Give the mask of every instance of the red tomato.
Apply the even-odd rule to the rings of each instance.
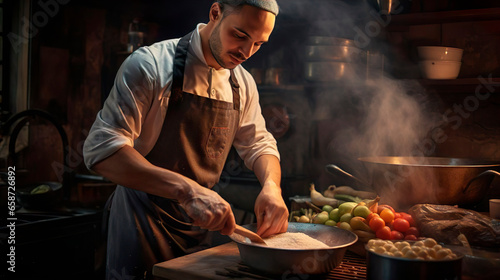
[[[400,218],[401,218],[401,213],[396,212],[395,215],[395,219]]]
[[[416,226],[415,222],[413,218],[410,214],[402,212],[401,213],[401,218],[405,219],[406,220],[410,223],[410,226]]]
[[[366,217],[366,221],[368,222],[372,219],[371,218],[375,217],[379,217],[380,216],[376,213],[373,212],[371,213]]]
[[[369,225],[372,230],[376,232],[378,230],[384,227],[385,225],[385,223],[383,219],[379,217],[374,217],[369,221]]]
[[[394,230],[396,230],[400,232],[405,232],[410,228],[410,224],[407,220],[402,218],[397,218],[399,219],[394,220],[393,225]]]
[[[404,235],[401,232],[393,230],[392,232],[391,230],[391,240],[402,240],[404,239]]]
[[[394,230],[393,223],[395,222],[393,221],[390,223],[386,223],[386,227],[387,226],[392,230]]]
[[[407,240],[417,240],[417,237],[413,235],[406,235],[404,239]]]
[[[405,235],[414,235],[415,237],[419,237],[420,235],[418,229],[415,227],[410,227],[405,233]]]
[[[382,239],[387,240],[391,240],[391,231],[389,227],[385,226],[376,231],[376,237]]]

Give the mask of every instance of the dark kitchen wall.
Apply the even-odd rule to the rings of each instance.
[[[31,38],[29,108],[46,110],[62,124],[69,137],[69,155],[65,166],[63,166],[63,150],[61,140],[55,129],[50,124],[43,121],[31,121],[28,147],[20,152],[17,164],[24,172],[19,176],[20,184],[44,181],[61,181],[62,171],[89,174],[83,163],[82,147],[89,130],[111,87],[117,70],[121,63],[128,55],[127,49],[129,24],[135,18],[140,20],[141,28],[145,33],[144,44],[149,45],[156,41],[182,36],[191,30],[200,22],[206,22],[211,1],[205,0],[179,1],[138,0],[110,1],[84,0],[58,1],[38,1],[32,0],[32,18],[26,22],[25,28]]]
[[[300,111],[310,110],[310,119],[301,121],[312,129],[302,133],[307,145],[294,145],[299,137],[277,140],[283,148],[284,175],[305,174],[318,183],[320,191],[332,182],[332,177],[325,173],[323,165],[355,159],[359,154],[351,153],[348,146],[356,140],[347,133],[360,128],[361,104],[373,96],[371,90],[366,90],[356,97],[349,95],[353,90],[347,83],[319,87],[306,83],[303,78],[302,48],[308,32],[313,35],[326,35],[356,39],[356,31],[343,16],[355,17],[359,30],[374,22],[382,29],[367,48],[384,49],[386,57],[385,66],[386,75],[398,81],[417,82],[424,92],[432,115],[443,115],[456,104],[475,107],[475,103],[466,104],[477,86],[477,77],[499,77],[500,61],[496,50],[500,49],[498,12],[494,9],[499,1],[433,1],[429,0],[399,1],[408,5],[398,21],[397,16],[386,26],[365,9],[377,1],[366,0],[338,1],[315,1],[281,0],[283,10],[270,42],[246,65],[247,69],[276,67],[287,69],[294,98],[283,98],[288,102],[299,100]],[[67,168],[80,173],[88,173],[82,162],[82,144],[99,110],[113,83],[114,76],[121,62],[127,57],[128,25],[135,18],[139,18],[145,33],[145,44],[181,36],[192,30],[198,22],[207,22],[210,0],[173,1],[147,0],[101,1],[93,0],[48,1],[59,5],[50,7],[40,6],[41,2],[33,1],[33,15],[38,15],[41,23],[33,33],[31,75],[30,107],[48,110],[58,118],[68,133],[70,148],[70,159]],[[448,122],[441,126],[447,137],[446,141],[434,141],[430,155],[473,157],[500,157],[500,121],[498,116],[499,94],[494,92],[485,100],[481,100],[479,107],[460,117],[461,124]],[[460,78],[467,78],[454,83],[430,83],[422,80],[417,67],[416,46],[423,43],[452,45],[466,49]],[[31,126],[30,152],[23,164],[34,173],[31,179],[58,179],[52,164],[44,164],[47,160],[58,161],[62,157],[57,136],[47,125]],[[457,22],[405,23],[406,16],[465,9],[493,8],[493,20],[462,21]],[[289,93],[287,85],[279,90],[263,85],[261,92],[263,97],[269,91],[270,102]],[[493,82],[487,84],[497,92],[498,88]],[[358,82],[354,91],[360,91]],[[364,9],[356,9],[358,3]],[[305,187],[301,194],[308,193]]]

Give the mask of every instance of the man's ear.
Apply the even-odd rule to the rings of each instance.
[[[210,9],[210,12],[209,17],[210,21],[214,21],[215,22],[221,19],[222,17],[222,12],[221,7],[219,3],[215,2],[216,3],[213,3]]]

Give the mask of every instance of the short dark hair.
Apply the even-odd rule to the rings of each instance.
[[[234,11],[239,11],[242,7],[244,5],[248,5],[256,7],[267,11],[272,13],[277,16],[279,12],[279,7],[276,1],[277,0],[217,0],[213,1],[216,2],[220,4],[223,13],[224,13],[226,5],[231,7],[232,9],[233,10],[228,12],[230,13]]]

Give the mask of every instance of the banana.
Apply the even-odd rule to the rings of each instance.
[[[309,188],[310,192],[311,202],[317,206],[331,205],[332,207],[337,208],[339,204],[339,202],[337,199],[333,198],[324,197],[322,194],[315,190],[315,184],[311,183]]]

